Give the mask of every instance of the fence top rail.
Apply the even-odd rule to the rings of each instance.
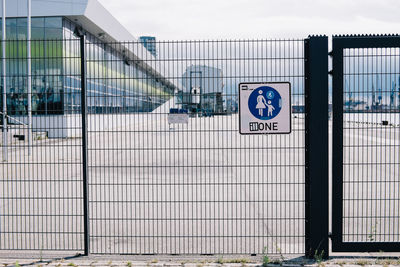
[[[396,34],[389,34],[375,35],[372,34],[368,35],[333,35],[332,40],[333,50],[340,50],[348,48],[381,48],[400,47],[400,35]]]
[[[257,38],[251,39],[253,38],[243,39],[209,39],[187,40],[160,40],[152,41],[152,43],[162,44],[163,43],[212,43],[225,43],[236,42],[240,43],[253,42],[303,42],[306,37],[304,39],[298,38],[273,38],[269,39],[265,38]],[[103,40],[99,39],[97,40],[86,40],[87,43],[96,43],[119,44],[126,43],[139,44],[144,44],[138,40],[127,40],[115,41]],[[30,42],[47,42],[74,41],[79,42],[79,38],[55,38],[53,39],[31,39]],[[5,42],[27,42],[27,39],[6,39]]]
[[[55,42],[72,41],[79,42],[79,39],[69,38],[56,38],[52,39],[31,39],[30,42]],[[4,41],[7,42],[26,42],[30,40],[24,39],[8,39],[8,38]],[[4,40],[0,39],[1,42]]]

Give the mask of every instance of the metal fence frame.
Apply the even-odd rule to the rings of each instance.
[[[324,252],[324,257],[328,257],[329,253],[327,238],[327,209],[328,200],[326,192],[327,190],[327,180],[320,177],[327,177],[327,155],[321,158],[320,153],[327,150],[327,128],[322,131],[320,125],[327,125],[327,116],[326,101],[319,101],[327,98],[327,90],[321,90],[321,88],[327,88],[327,42],[328,40],[326,36],[312,36],[304,40],[304,66],[303,64],[305,82],[304,86],[305,112],[306,119],[304,136],[305,144],[308,148],[305,152],[305,182],[304,210],[306,218],[304,222],[305,228],[305,253],[307,257],[313,258],[316,253]],[[88,168],[88,137],[87,82],[87,43],[85,33],[78,27],[75,31],[75,35],[79,37],[80,59],[80,85],[82,89],[80,93],[81,109],[80,107],[81,123],[79,131],[81,132],[82,140],[81,162],[82,166],[81,174],[82,178],[82,206],[83,216],[82,220],[83,236],[82,241],[83,255],[89,255],[91,250],[90,243],[91,236],[90,231],[90,204],[89,197],[91,193],[90,188]],[[272,42],[279,42],[284,40],[275,40]],[[244,44],[248,41],[238,41]],[[281,53],[277,49],[275,53]],[[285,59],[284,53],[281,59]],[[31,250],[36,250],[33,246]],[[53,250],[50,246],[48,250]]]
[[[329,159],[328,146],[328,38],[324,36],[311,36],[304,40],[304,48],[305,108],[305,194],[304,198],[305,210],[305,255],[309,258],[313,258],[317,255],[321,255],[326,259],[329,255],[328,229],[329,221],[329,183],[328,163]],[[333,141],[332,164],[333,189],[332,230],[332,251],[345,252],[361,252],[382,250],[386,252],[399,251],[400,243],[378,242],[342,242],[343,230],[343,141],[343,49],[350,48],[392,47],[400,47],[400,36],[353,36],[347,37],[333,36],[333,61]],[[83,241],[84,255],[90,254],[90,228],[89,199],[90,191],[88,167],[87,120],[87,96],[85,88],[87,88],[87,73],[86,42],[84,32],[77,30],[76,35],[80,37],[81,77],[81,89],[82,143],[82,188],[83,196],[82,201],[84,237]]]
[[[305,66],[306,76],[305,80],[306,100],[306,203],[306,256],[312,259],[316,255],[321,255],[325,258],[329,257],[329,240],[328,236],[329,228],[329,210],[328,155],[328,77],[328,59],[327,55],[328,47],[328,39],[325,35],[318,37],[311,37],[305,41]]]
[[[62,123],[55,123],[51,126],[38,125],[37,129],[40,133],[34,137],[34,146],[41,149],[33,149],[31,154],[26,153],[29,149],[29,144],[22,142],[32,128],[27,122],[27,116],[21,115],[18,110],[10,110],[5,116],[11,123],[1,132],[9,134],[9,140],[16,141],[4,144],[6,155],[0,165],[0,196],[1,202],[0,221],[1,229],[0,248],[8,254],[10,250],[21,251],[56,251],[60,253],[70,253],[74,251],[83,251],[84,245],[81,241],[85,232],[81,223],[84,216],[82,202],[83,198],[81,173],[82,161],[82,144],[81,139],[68,139],[61,145],[57,142],[47,140],[42,130],[60,132],[67,130]],[[7,80],[16,79],[6,87],[16,90],[7,92],[8,97],[19,100],[27,99],[27,93],[21,90],[28,76],[26,70],[27,64],[21,63],[21,59],[26,60],[23,56],[27,46],[27,40],[4,40],[8,46],[4,57],[7,67],[13,71],[7,72]],[[58,48],[67,40],[34,40],[31,57],[34,62],[32,68],[38,68],[39,61],[45,65],[59,66],[55,62],[59,63],[60,57]],[[50,70],[45,73],[34,73],[30,76],[38,79],[51,77],[55,85],[62,77],[54,75]],[[39,107],[37,111],[39,124],[45,122],[44,107]],[[70,157],[66,160],[57,153],[60,147],[64,147]],[[68,57],[69,61],[73,65],[79,61],[81,57],[72,55]],[[47,99],[47,90],[50,85],[46,84],[43,88],[46,92],[40,95],[37,99]],[[52,105],[48,110],[52,114],[57,114],[58,106]],[[45,56],[43,46],[55,48]],[[68,40],[72,43],[78,44],[79,40]],[[59,99],[62,93],[54,93]],[[70,75],[76,77],[73,73],[65,71]],[[76,126],[76,130],[81,131],[80,127]]]
[[[316,214],[315,220],[305,220],[306,234],[305,240],[306,255],[312,259],[316,252],[323,253],[324,257],[328,257],[329,253],[327,238],[327,220],[325,223],[326,228],[321,228],[321,223],[328,210],[327,203],[328,205],[327,196],[321,188],[328,185],[324,180],[320,180],[321,176],[327,175],[327,157],[320,157],[317,150],[318,147],[320,151],[327,150],[327,130],[325,135],[321,134],[321,129],[315,126],[326,124],[328,117],[323,114],[327,114],[326,103],[318,100],[326,98],[328,92],[320,89],[327,88],[327,79],[320,79],[322,73],[327,77],[327,37],[311,37],[304,42],[308,49],[307,56],[304,67],[309,70],[305,75],[309,82],[305,84],[306,106],[311,102],[307,100],[307,97],[314,101],[315,105],[310,105],[307,109],[307,120],[311,119],[313,123],[308,123],[305,133],[306,143],[316,149],[308,149],[305,156],[306,160],[305,165],[306,172],[305,191],[305,210],[306,214]],[[89,230],[85,236],[85,240],[91,240]],[[85,254],[90,251],[87,243],[85,249]],[[310,182],[313,181],[322,181],[322,183],[318,182]],[[88,170],[87,166],[82,169]],[[314,194],[319,191],[321,194]],[[82,57],[82,62],[86,59]],[[318,227],[313,226],[318,225]]]
[[[304,63],[305,73],[305,90],[306,120],[305,143],[307,147],[305,157],[306,161],[305,202],[305,212],[306,216],[305,227],[305,255],[309,258],[314,258],[317,253],[325,258],[329,258],[328,226],[328,202],[328,153],[323,154],[328,150],[328,106],[327,102],[328,96],[328,57],[327,53],[328,49],[328,38],[325,36],[311,36],[304,40],[304,51],[305,59]],[[87,145],[85,140],[87,135],[87,129],[85,121],[82,122],[83,140],[83,162],[84,166],[83,171],[84,198],[85,216],[85,250],[84,254],[88,256],[90,249],[90,237],[88,208],[89,204],[88,198],[87,163]],[[86,62],[85,42],[85,36],[81,33],[81,62]],[[82,80],[86,81],[86,65],[82,63]],[[85,91],[82,89],[82,103],[86,103],[85,98]],[[82,116],[83,120],[86,116],[86,109],[82,107]],[[82,82],[82,88],[86,88],[84,82]],[[321,129],[322,124],[326,126]]]
[[[332,77],[333,87],[332,93],[333,101],[333,129],[332,176],[332,252],[377,252],[381,251],[388,252],[396,252],[400,251],[400,242],[343,242],[343,190],[343,129],[344,77],[344,65],[343,60],[344,56],[343,51],[348,48],[383,48],[400,47],[400,36],[396,35],[359,35],[357,36],[333,36],[332,42],[333,44],[333,49],[331,53],[333,65]]]
[[[87,82],[86,75],[87,71],[86,46],[86,36],[80,29],[76,29],[76,35],[80,37],[81,71],[81,110],[82,122],[81,126],[82,132],[82,163],[83,167],[82,171],[83,203],[84,219],[83,217],[84,231],[84,255],[88,255],[90,250],[90,225],[89,218],[90,220],[89,207],[89,192],[88,169],[88,157],[87,140],[88,136],[87,117]]]

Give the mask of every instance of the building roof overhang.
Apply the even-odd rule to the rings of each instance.
[[[31,17],[53,17],[58,16],[65,17],[79,25],[86,31],[100,38],[102,42],[110,43],[118,50],[125,51],[128,60],[138,61],[142,61],[140,65],[143,69],[150,72],[165,83],[176,88],[181,87],[173,80],[168,80],[168,73],[163,73],[165,69],[159,61],[154,64],[155,60],[154,56],[141,44],[135,45],[133,50],[129,44],[123,42],[139,42],[109,11],[96,0],[31,0],[32,6]],[[6,17],[27,17],[27,0],[6,0]],[[152,66],[145,61],[153,62]],[[2,12],[2,7],[0,4],[0,15]]]

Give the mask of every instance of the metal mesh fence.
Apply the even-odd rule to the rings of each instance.
[[[304,61],[303,40],[166,41],[153,43],[156,53],[151,48],[145,49],[140,42],[107,43],[89,36],[86,43],[88,156],[90,238],[90,252],[97,254],[117,253],[142,254],[304,254],[304,192],[305,182]],[[1,112],[6,114],[6,131],[3,130],[0,187],[0,250],[80,251],[84,249],[83,175],[82,140],[80,47],[78,39],[62,40],[31,41],[31,76],[27,71],[27,42],[23,40],[6,40],[6,106],[1,105]],[[292,133],[287,135],[239,135],[238,130],[238,83],[243,82],[278,82],[290,82],[292,90]],[[31,99],[32,124],[29,125],[28,93]],[[27,77],[31,77],[32,89],[28,92]]]
[[[343,157],[343,242],[400,242],[400,218],[399,214],[400,206],[399,190],[400,186],[399,174],[400,158],[400,70],[400,48],[367,48],[363,49],[345,49],[343,54],[344,72]]]
[[[0,126],[2,131],[0,165],[0,250],[37,250],[80,251],[83,247],[82,176],[82,143],[79,137],[81,116],[67,116],[69,108],[63,105],[65,98],[71,94],[65,81],[70,77],[80,76],[80,71],[75,71],[80,61],[80,54],[69,54],[66,50],[67,45],[79,47],[79,42],[75,40],[31,41],[31,57],[32,67],[31,71],[32,89],[29,93],[32,100],[32,124],[28,125],[27,54],[27,40],[6,40],[6,63],[6,107],[1,103],[1,115],[6,114],[6,132],[3,127],[3,118]],[[29,143],[29,132],[33,132]],[[3,78],[1,92],[3,97]]]
[[[62,40],[31,41],[31,74],[27,73],[27,42],[23,40],[6,40],[5,74],[2,67],[1,105],[0,236],[0,250],[80,251],[84,249],[84,213],[83,166],[88,166],[89,190],[89,225],[90,253],[100,254],[305,254],[305,138],[304,53],[303,40],[149,41],[146,49],[141,42],[109,43],[89,35],[86,44],[86,59],[87,147],[83,147],[82,130],[81,52],[78,39]],[[340,180],[340,207],[334,203],[334,212],[339,211],[339,236],[333,236],[335,243],[354,242],[362,245],[383,244],[387,247],[399,242],[400,90],[400,48],[395,48],[343,49],[343,122],[343,139],[334,148],[343,148],[343,188]],[[239,135],[238,85],[245,82],[291,82],[292,133],[280,135]],[[29,123],[28,99],[31,99],[32,122]],[[342,111],[342,99],[335,110]],[[28,92],[28,76],[33,88]],[[341,157],[334,165],[342,167]],[[341,127],[336,127],[337,133],[341,136]],[[85,151],[89,161],[84,162]]]
[[[166,254],[255,254],[304,253],[304,193],[305,173],[304,150],[304,65],[303,40],[170,41],[153,43],[158,55],[152,54],[137,42],[106,44],[88,39],[88,102],[89,119],[88,143],[91,253]],[[268,135],[246,136],[238,134],[238,83],[243,82],[263,82],[267,81],[287,81],[291,83],[293,108],[292,133],[287,135]]]

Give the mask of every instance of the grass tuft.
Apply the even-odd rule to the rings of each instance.
[[[225,263],[224,262],[223,257],[218,257],[218,260],[217,258],[216,263],[221,264]]]
[[[364,260],[359,260],[355,263],[358,265],[363,266],[368,265],[368,261]]]
[[[267,248],[266,245],[263,249],[262,265],[264,267],[265,267],[270,263],[270,259],[268,255],[265,253],[267,252]]]
[[[319,250],[316,250],[314,256],[315,261],[317,262],[318,266],[326,266],[322,263],[324,255],[324,250],[323,250],[320,252],[317,251]]]

